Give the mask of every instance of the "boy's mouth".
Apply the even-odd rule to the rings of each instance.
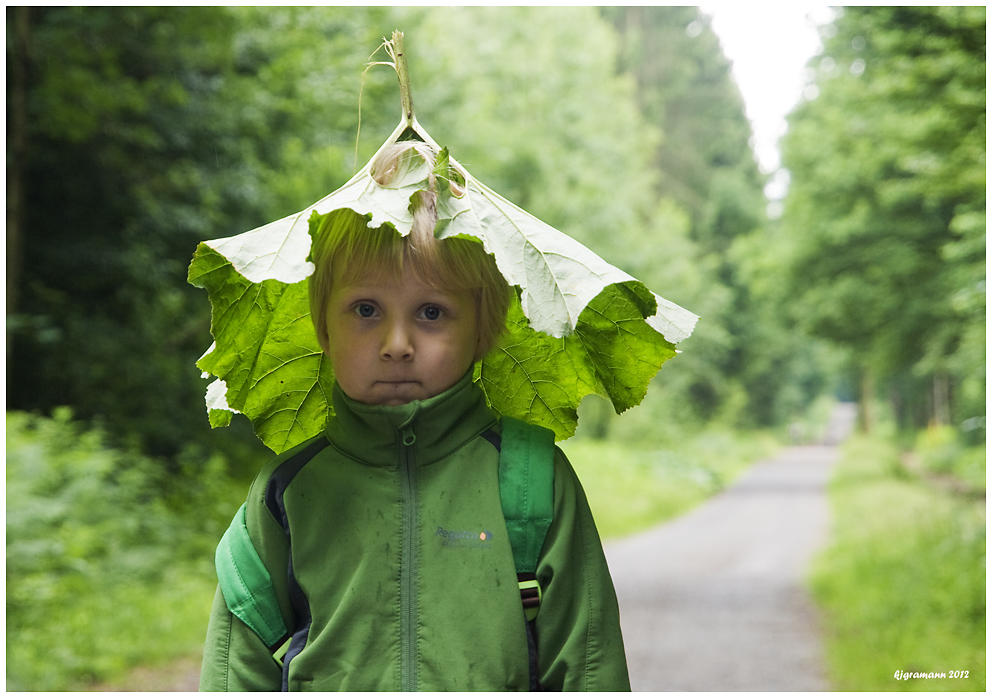
[[[381,380],[376,382],[377,384],[382,385],[388,387],[401,387],[406,386],[419,385],[421,382],[414,380]]]

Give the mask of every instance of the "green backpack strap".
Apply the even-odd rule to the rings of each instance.
[[[536,579],[538,559],[553,518],[554,434],[551,430],[508,417],[503,417],[500,453],[499,482],[501,504],[512,550],[524,609],[528,620],[534,620],[540,607],[541,591]]]
[[[217,547],[215,561],[220,587],[229,611],[245,623],[273,653],[277,662],[283,653],[288,633],[276,600],[276,594],[269,574],[261,560],[249,536],[246,523],[246,504],[243,504]]]

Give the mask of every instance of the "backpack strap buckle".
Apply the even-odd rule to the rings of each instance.
[[[284,642],[276,649],[272,653],[273,659],[280,668],[282,668],[284,658],[289,648],[292,638],[291,636],[287,636]]]
[[[525,616],[528,622],[533,621],[538,614],[542,598],[542,594],[540,586],[534,574],[521,573],[517,575],[522,604]]]

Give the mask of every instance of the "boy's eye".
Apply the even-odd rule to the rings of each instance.
[[[356,306],[355,311],[360,317],[368,318],[373,316],[375,313],[375,308],[373,305],[366,303],[361,303]]]
[[[435,306],[426,306],[421,312],[422,317],[427,320],[438,320],[442,315],[442,310]]]

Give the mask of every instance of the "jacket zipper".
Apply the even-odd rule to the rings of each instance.
[[[418,671],[417,623],[418,609],[417,596],[418,534],[419,528],[417,494],[417,476],[416,463],[413,447],[417,438],[409,426],[402,430],[401,441],[400,476],[402,500],[401,565],[401,593],[400,602],[401,624],[401,664],[400,687],[402,691],[418,691]]]

